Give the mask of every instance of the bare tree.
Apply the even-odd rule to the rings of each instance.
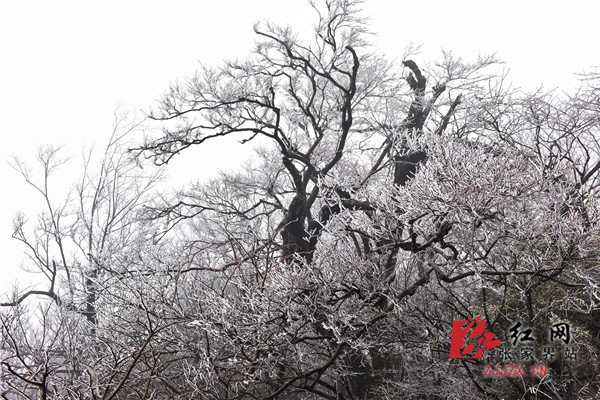
[[[126,142],[140,124],[127,122],[126,116],[116,115],[113,134],[98,162],[91,151],[85,155],[82,176],[65,200],[57,205],[51,194],[51,177],[65,162],[59,158],[59,149],[48,147],[41,149],[38,158],[43,171],[41,183],[36,182],[32,171],[19,161],[14,161],[15,168],[43,199],[46,206],[32,230],[28,229],[25,217],[20,214],[15,220],[14,238],[24,245],[27,258],[24,266],[43,273],[48,288],[15,292],[11,299],[1,304],[7,311],[2,313],[2,337],[5,344],[2,355],[2,380],[8,388],[6,395],[13,393],[40,398],[114,398],[130,380],[139,383],[140,378],[132,379],[132,372],[150,352],[149,344],[169,322],[156,321],[143,306],[146,298],[141,298],[139,285],[131,286],[131,278],[152,274],[147,270],[142,274],[135,271],[142,247],[152,234],[149,223],[144,221],[141,207],[149,201],[151,191],[160,176],[157,172],[144,172],[128,152]],[[40,313],[31,312],[31,295],[39,298]],[[96,172],[92,166],[97,162],[99,166]]]

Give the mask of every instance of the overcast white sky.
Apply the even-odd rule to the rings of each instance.
[[[0,210],[0,295],[15,281],[23,251],[10,237],[12,216],[21,209],[31,214],[39,204],[28,201],[34,194],[5,163],[13,155],[30,160],[40,144],[65,144],[65,153],[74,159],[64,171],[60,185],[75,177],[82,146],[96,144],[100,147],[110,133],[115,109],[118,105],[123,110],[147,110],[171,81],[193,74],[199,63],[218,64],[221,60],[245,56],[255,41],[252,28],[254,22],[265,19],[292,25],[299,23],[307,27],[312,21],[312,11],[304,0],[208,0],[185,1],[86,0],[54,1],[0,0],[0,168],[1,199]],[[440,48],[450,49],[467,59],[481,53],[497,52],[511,70],[510,79],[518,86],[533,89],[543,84],[547,87],[570,87],[576,84],[575,73],[600,65],[600,35],[598,31],[600,1],[527,1],[499,1],[483,0],[461,1],[436,0],[416,1],[366,0],[365,8],[378,35],[374,41],[393,58],[400,58],[409,42],[424,44],[424,53],[416,61],[429,60],[439,55]],[[214,147],[200,154],[187,169],[209,173],[217,167],[226,167],[228,161]]]

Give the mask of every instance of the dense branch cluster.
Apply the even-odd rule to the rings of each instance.
[[[260,41],[249,58],[216,68],[205,67],[194,76],[169,88],[149,117],[163,128],[136,144],[125,143],[118,125],[96,174],[89,162],[71,197],[57,207],[49,195],[48,178],[60,162],[54,149],[40,153],[45,179],[37,184],[23,164],[14,165],[48,203],[31,237],[23,217],[15,219],[15,238],[25,245],[31,266],[46,274],[48,289],[22,292],[2,303],[1,389],[5,398],[118,399],[214,399],[519,398],[536,389],[554,398],[567,398],[570,393],[598,393],[598,357],[599,257],[600,112],[598,75],[584,77],[581,90],[572,96],[541,92],[530,94],[505,89],[505,77],[493,74],[497,59],[485,56],[469,64],[445,52],[441,61],[424,68],[410,55],[397,65],[374,53],[365,37],[368,31],[356,0],[312,3],[318,19],[312,40],[304,41],[289,29],[268,23],[254,27]],[[541,331],[555,320],[570,322],[580,357],[570,364],[554,363],[551,377],[501,381],[484,378],[482,360],[449,360],[451,321],[482,316],[494,332],[504,332],[517,319]],[[159,175],[147,175],[187,149],[220,138],[260,144],[244,168],[166,195],[153,191]],[[47,298],[35,313],[25,305],[36,294]],[[139,168],[147,160],[157,166]]]

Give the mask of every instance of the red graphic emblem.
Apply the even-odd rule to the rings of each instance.
[[[452,330],[450,353],[450,359],[460,359],[469,358],[478,359],[482,358],[483,350],[490,350],[501,345],[501,341],[495,337],[494,333],[485,331],[485,321],[478,316],[475,320],[470,318],[467,320],[454,320]]]

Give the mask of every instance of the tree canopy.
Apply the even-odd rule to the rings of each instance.
[[[410,52],[398,63],[373,50],[359,0],[312,2],[316,18],[313,35],[305,39],[288,27],[268,23],[256,24],[257,46],[247,58],[199,70],[195,75],[171,85],[147,117],[162,128],[135,137],[137,124],[117,124],[98,168],[87,161],[70,197],[55,205],[48,196],[51,173],[62,164],[55,148],[40,151],[43,180],[37,183],[22,162],[13,165],[46,201],[47,208],[29,230],[25,216],[16,217],[14,237],[24,245],[29,265],[46,276],[48,288],[16,293],[2,304],[1,386],[4,398],[85,399],[279,399],[519,398],[538,391],[550,398],[593,396],[598,392],[599,283],[600,83],[598,74],[582,75],[580,90],[574,94],[541,91],[529,94],[510,88],[495,56],[482,56],[469,63],[448,51],[429,65]],[[548,326],[561,321],[571,325],[577,360],[547,360],[539,348],[534,349],[530,364],[549,364],[550,376],[500,380],[484,376],[484,365],[506,362],[501,359],[449,359],[453,321],[479,317],[504,340],[514,321],[521,321],[542,336]],[[254,154],[242,168],[173,192],[157,190],[161,172],[177,154],[225,136],[244,142]],[[26,306],[33,294],[44,298],[35,312]]]

